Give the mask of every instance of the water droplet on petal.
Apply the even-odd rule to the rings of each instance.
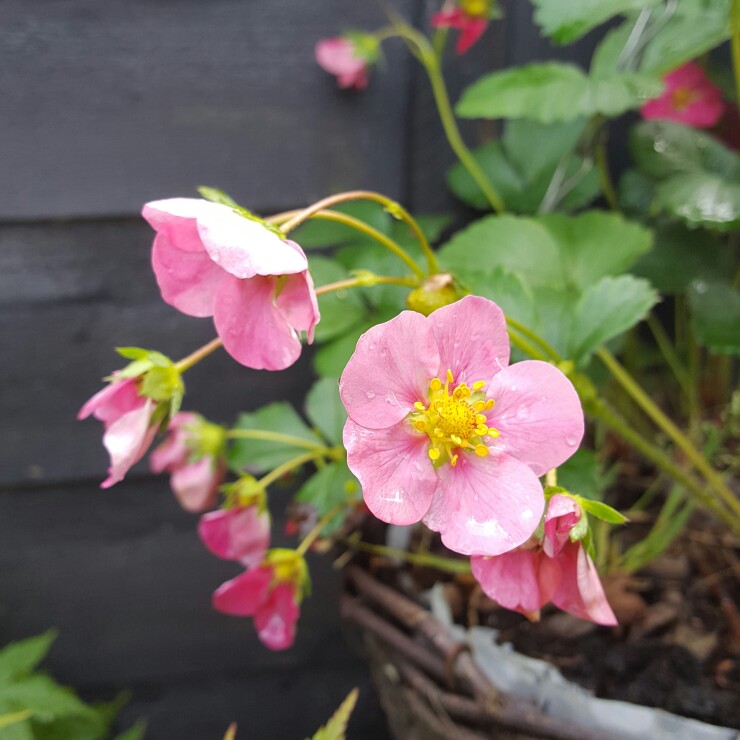
[[[371,390],[367,390],[366,393],[368,400],[370,400],[374,399],[376,395],[375,391]]]
[[[568,446],[574,447],[578,445],[580,441],[580,436],[575,434],[566,434],[565,441]]]

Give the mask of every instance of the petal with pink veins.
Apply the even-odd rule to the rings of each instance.
[[[504,314],[496,304],[486,299],[475,296],[467,296],[459,301],[434,311],[429,318],[439,348],[440,358],[439,377],[443,379],[447,370],[451,370],[456,384],[463,382],[471,385],[478,381],[489,382],[492,376],[508,366],[510,349]]]
[[[431,324],[427,318],[415,312],[404,311],[393,319],[370,329],[359,338],[357,346],[340,379],[340,395],[350,418],[363,426],[373,429],[383,429],[398,423],[413,411],[413,404],[418,401],[426,402],[430,380],[436,376],[439,366],[439,353]]]
[[[287,276],[276,301],[278,307],[283,313],[290,325],[298,332],[305,331],[307,335],[307,340],[309,344],[313,342],[314,334],[314,328],[320,318],[318,303],[312,278],[308,270],[294,275]]]
[[[270,517],[266,511],[260,513],[256,505],[247,507],[235,507],[207,513],[201,517],[198,527],[198,531],[202,541],[209,550],[218,557],[239,562],[247,568],[251,568],[261,562],[269,545],[270,535]]]
[[[198,219],[198,229],[205,248],[213,261],[236,278],[251,278],[256,275],[273,276],[303,272],[308,268],[307,258],[298,245],[282,239],[260,222],[246,218],[227,206],[222,206],[218,213],[209,213]]]
[[[605,595],[595,565],[580,543],[568,542],[563,548],[557,559],[562,571],[562,578],[551,600],[554,605],[563,610],[583,619],[607,626],[613,626],[618,623]]]
[[[561,464],[576,452],[584,433],[584,419],[579,397],[573,386],[561,371],[548,363],[537,361],[523,361],[510,366],[495,376],[486,391],[487,398],[494,398],[495,406],[488,414],[488,425],[498,430],[501,435],[489,444],[490,448],[511,456],[526,464],[539,476]]]
[[[300,609],[296,600],[295,586],[288,583],[280,583],[273,588],[266,599],[258,608],[254,616],[254,623],[261,641],[269,648],[273,650],[283,650],[292,646],[295,636],[296,623],[300,615]]]
[[[171,487],[182,508],[191,512],[200,512],[210,508],[216,503],[218,487],[222,480],[222,472],[210,456],[203,456],[197,461],[185,464],[173,470],[170,480]]]
[[[293,364],[301,354],[301,343],[296,333],[274,302],[275,278],[257,277],[247,280],[240,280],[227,275],[216,297],[214,309],[214,324],[227,352],[243,365],[255,369],[281,370]]]
[[[349,419],[345,424],[343,437],[347,455],[348,466],[362,484],[364,501],[375,516],[385,522],[402,525],[418,522],[427,513],[436,484],[436,473],[427,453],[429,437],[413,430],[407,422],[402,422],[386,429],[379,430],[367,429]]]
[[[152,250],[152,265],[163,300],[187,315],[197,317],[204,317],[212,315],[215,296],[227,275],[219,265],[213,262],[206,252],[186,251],[178,248],[162,234],[158,234],[155,238]]]
[[[538,525],[544,509],[544,494],[539,480],[528,466],[504,454],[491,454],[481,458],[469,452],[462,452],[455,467],[445,464],[438,469],[438,485],[424,521],[429,528],[440,533],[442,541],[450,550],[467,555],[498,555],[516,548],[530,537]]]
[[[558,555],[569,538],[570,531],[574,528],[581,518],[582,513],[579,504],[572,497],[561,494],[555,494],[549,500],[544,520],[544,532],[543,549],[548,556],[553,558]]]
[[[213,607],[220,612],[235,616],[254,616],[266,599],[272,578],[272,568],[263,566],[246,571],[237,577],[224,583],[214,592],[212,600]]]
[[[103,443],[110,457],[109,477],[101,484],[101,488],[108,488],[122,480],[130,468],[142,458],[152,441],[157,431],[156,425],[150,427],[151,417],[156,403],[150,399],[145,399],[143,405],[136,409],[125,414],[108,426],[103,437]]]

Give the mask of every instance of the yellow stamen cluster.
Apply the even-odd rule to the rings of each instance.
[[[410,414],[409,418],[415,430],[426,434],[430,441],[428,456],[438,466],[447,461],[454,467],[457,463],[461,451],[471,451],[481,457],[488,455],[488,448],[484,441],[486,437],[494,438],[499,436],[499,431],[487,425],[487,418],[483,412],[491,409],[495,402],[491,399],[486,400],[483,391],[485,383],[480,381],[474,383],[472,389],[463,382],[450,391],[450,386],[455,384],[452,372],[448,369],[444,383],[438,378],[432,378],[429,387],[427,405],[418,400],[414,405],[415,411]]]
[[[695,91],[687,87],[678,87],[671,93],[671,102],[676,110],[681,111],[697,100],[699,97]]]

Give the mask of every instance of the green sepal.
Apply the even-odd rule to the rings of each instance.
[[[199,186],[197,189],[200,195],[208,201],[227,206],[233,209],[236,213],[249,220],[257,222],[281,239],[286,239],[286,235],[276,226],[267,222],[244,207],[239,204],[225,192],[217,188],[206,186]]]
[[[380,42],[375,35],[359,30],[350,29],[343,32],[343,36],[352,43],[355,56],[363,60],[368,64],[373,64],[377,62],[381,54]]]
[[[166,367],[158,366],[153,367],[143,375],[139,390],[140,395],[145,396],[159,402],[170,401],[178,399],[174,405],[178,407],[184,393],[184,384],[182,380],[180,371],[172,364]]]
[[[597,518],[610,524],[619,525],[629,522],[628,518],[612,507],[600,501],[595,500],[576,495],[572,497],[578,502],[582,509]]]
[[[256,506],[259,513],[261,514],[268,511],[267,504],[267,494],[266,490],[255,477],[249,474],[244,474],[237,481],[221,486],[220,490],[225,496],[224,508]]]
[[[263,562],[273,568],[273,578],[276,583],[291,583],[297,587],[297,594],[299,602],[303,597],[311,594],[311,582],[307,564],[304,557],[295,550],[286,548],[274,548],[267,551]]]
[[[570,541],[575,542],[581,541],[588,536],[589,528],[588,515],[583,511],[580,519],[570,531],[569,536]],[[571,498],[577,498],[571,495]]]

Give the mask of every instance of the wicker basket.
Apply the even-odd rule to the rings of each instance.
[[[554,719],[545,715],[533,704],[502,695],[490,682],[476,664],[466,644],[456,641],[446,628],[425,608],[356,565],[345,568],[346,581],[341,603],[342,616],[359,630],[377,691],[394,737],[398,740],[481,740],[487,738],[557,738],[563,740],[617,740],[615,735],[598,734],[577,724]]]

